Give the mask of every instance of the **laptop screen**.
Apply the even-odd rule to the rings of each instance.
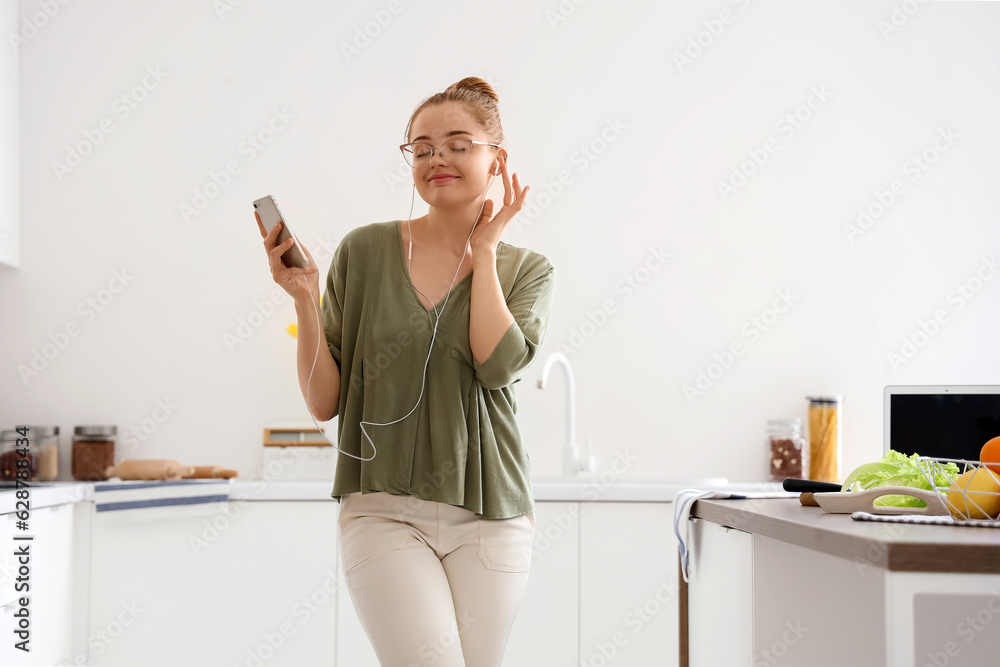
[[[890,402],[889,409],[888,448],[909,455],[916,453],[925,456],[978,461],[982,446],[991,438],[1000,436],[1000,393],[889,393],[886,398]]]

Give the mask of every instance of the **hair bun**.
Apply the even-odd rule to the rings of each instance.
[[[467,77],[453,84],[445,91],[472,90],[487,98],[494,104],[498,104],[499,98],[494,88],[486,81],[478,77]]]

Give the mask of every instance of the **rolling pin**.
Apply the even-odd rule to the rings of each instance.
[[[178,480],[194,474],[194,468],[190,466],[183,466],[175,460],[136,459],[123,461],[116,466],[109,466],[106,470],[107,478],[116,477],[122,480]]]
[[[191,470],[195,471],[190,475],[185,475],[185,478],[222,478],[226,479],[238,476],[238,471],[225,468],[221,466],[193,466]]]

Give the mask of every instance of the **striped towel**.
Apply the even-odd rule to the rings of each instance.
[[[906,515],[879,515],[858,511],[851,514],[852,519],[862,521],[888,522],[937,525],[982,527],[989,528],[1000,528],[1000,521],[990,520],[957,520],[950,516]]]
[[[94,495],[95,511],[100,512],[128,510],[156,507],[192,505],[210,503],[227,502],[230,497],[231,479],[184,479],[183,480],[161,481],[137,480],[94,483]]]
[[[698,499],[707,498],[726,498],[739,499],[746,498],[746,496],[721,491],[692,489],[684,489],[677,493],[674,503],[674,531],[678,541],[681,574],[685,582],[689,582],[689,574],[688,567],[691,556],[692,546],[689,537],[689,517],[694,504]]]

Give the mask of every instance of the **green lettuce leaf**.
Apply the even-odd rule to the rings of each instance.
[[[891,450],[878,462],[861,465],[851,473],[842,485],[841,492],[860,491],[879,487],[902,486],[931,490],[935,487],[949,487],[959,473],[958,466],[952,462],[945,464],[929,460],[919,460],[918,453],[910,456]],[[926,507],[926,502],[914,497],[894,494],[881,497],[875,501],[875,505],[901,507]],[[928,479],[929,472],[934,480],[933,488]]]

